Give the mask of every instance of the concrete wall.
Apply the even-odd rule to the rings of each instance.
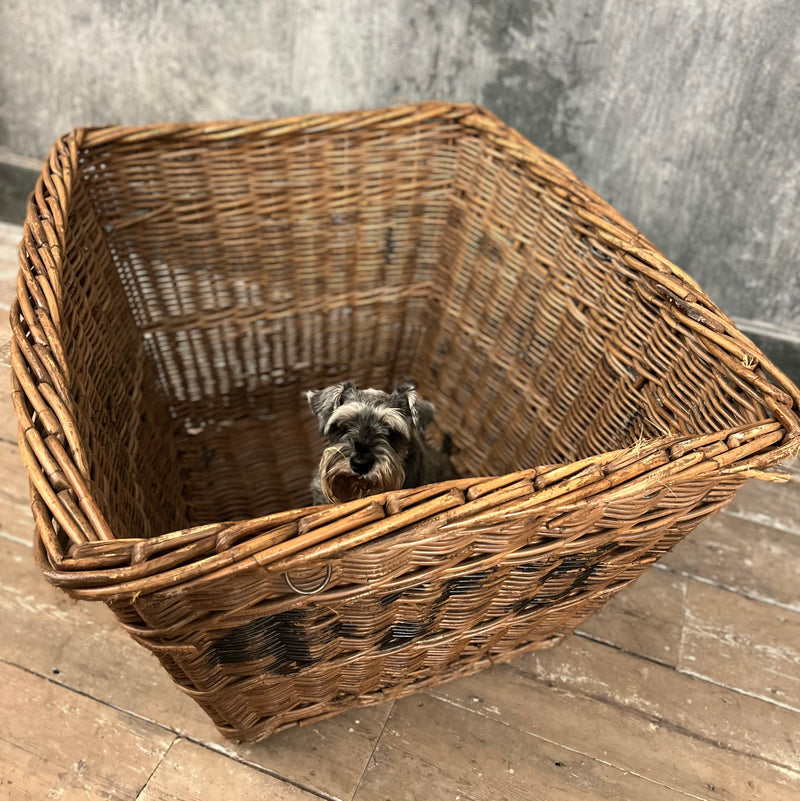
[[[30,179],[27,158],[40,159],[56,136],[77,125],[266,116],[377,106],[403,100],[434,98],[479,101],[567,164],[647,235],[674,261],[695,277],[728,314],[790,339],[800,334],[800,238],[797,234],[800,181],[800,3],[796,0],[576,0],[372,1],[368,0],[47,0],[4,0],[0,9],[0,145],[6,185]]]

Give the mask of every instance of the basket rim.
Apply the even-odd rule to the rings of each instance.
[[[163,598],[250,571],[285,575],[295,569],[321,565],[323,570],[353,548],[384,541],[413,527],[426,531],[431,543],[446,539],[453,530],[476,530],[482,526],[505,525],[514,517],[527,525],[543,520],[552,544],[539,550],[557,549],[569,541],[568,527],[598,515],[615,501],[652,492],[674,493],[679,486],[706,477],[784,481],[789,475],[770,468],[798,452],[800,437],[787,442],[780,422],[772,419],[700,436],[670,436],[643,441],[636,447],[607,452],[565,465],[540,466],[498,476],[456,479],[414,489],[393,491],[346,503],[299,508],[252,519],[203,524],[153,537],[87,541],[53,557],[45,545],[56,537],[45,505],[35,496],[33,507],[36,530],[35,555],[40,568],[48,580],[77,597],[92,600],[118,600],[153,594]]]
[[[279,119],[77,128],[54,143],[28,204],[21,245],[17,295],[11,309],[12,398],[19,423],[20,447],[31,485],[36,532],[36,558],[49,581],[85,598],[109,598],[182,586],[185,579],[197,579],[210,541],[235,565],[297,565],[281,541],[259,550],[256,543],[282,527],[294,525],[303,536],[326,529],[326,536],[301,558],[328,558],[347,543],[354,522],[360,528],[381,519],[429,521],[494,494],[497,506],[507,502],[508,487],[528,482],[519,502],[531,513],[542,505],[536,485],[569,487],[581,470],[597,470],[607,482],[609,466],[634,454],[631,447],[560,467],[537,467],[499,477],[457,480],[412,491],[400,491],[333,507],[313,507],[237,523],[214,523],[149,539],[117,540],[92,495],[87,456],[76,425],[65,379],[64,351],[59,334],[61,273],[64,269],[64,238],[73,182],[79,179],[81,150],[118,144],[138,146],[166,136],[200,144],[247,136],[278,137],[406,126],[447,119],[489,140],[570,204],[579,218],[593,226],[592,237],[617,251],[627,266],[645,276],[679,323],[703,337],[711,353],[758,393],[774,418],[697,437],[678,436],[644,442],[639,457],[658,465],[623,484],[638,489],[647,476],[669,485],[701,472],[769,478],[764,470],[800,450],[800,391],[735,325],[687,274],[667,259],[625,219],[560,162],[539,149],[489,111],[475,104],[430,101],[359,111],[313,114]],[[79,522],[61,500],[52,482],[56,471],[66,480],[84,520]],[[155,566],[158,583],[131,577],[147,563]],[[190,560],[184,573],[157,572],[176,558]],[[70,545],[65,551],[58,543],[53,520],[69,535]],[[108,568],[109,562],[129,558],[128,568]],[[386,526],[372,525],[373,536],[384,536]],[[591,504],[582,495],[571,513]],[[237,549],[240,536],[247,547]]]

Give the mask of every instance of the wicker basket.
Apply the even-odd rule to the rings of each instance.
[[[36,525],[35,553],[45,577],[77,598],[105,600],[131,636],[156,654],[175,682],[198,702],[228,738],[254,740],[291,725],[414,691],[558,641],[731,497],[742,484],[799,449],[798,391],[694,284],[568,170],[485,111],[472,105],[426,104],[262,122],[81,129],[55,143],[28,208],[13,321],[13,391]],[[437,406],[437,437],[451,435],[460,480],[328,507],[309,508],[309,480],[322,446],[301,391],[345,378],[381,388],[411,377]]]

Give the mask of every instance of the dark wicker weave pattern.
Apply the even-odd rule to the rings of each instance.
[[[488,113],[472,105],[430,104],[263,122],[77,130],[55,143],[28,209],[13,324],[13,386],[22,453],[31,479],[37,558],[46,578],[78,598],[105,600],[134,638],[154,652],[175,680],[231,738],[260,739],[278,728],[405,693],[556,642],[731,497],[743,482],[799,449],[798,391],[675,266],[566,169]],[[321,445],[301,391],[346,378],[384,388],[411,377],[438,408],[435,436],[450,435],[458,449],[454,462],[464,479],[330,507],[309,508],[309,482]]]

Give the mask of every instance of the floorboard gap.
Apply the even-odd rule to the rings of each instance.
[[[351,801],[356,798],[358,794],[371,763],[376,750],[382,739],[397,704],[397,700],[393,700],[387,716],[376,739],[373,747],[367,760],[364,768],[359,778],[352,796]]]

